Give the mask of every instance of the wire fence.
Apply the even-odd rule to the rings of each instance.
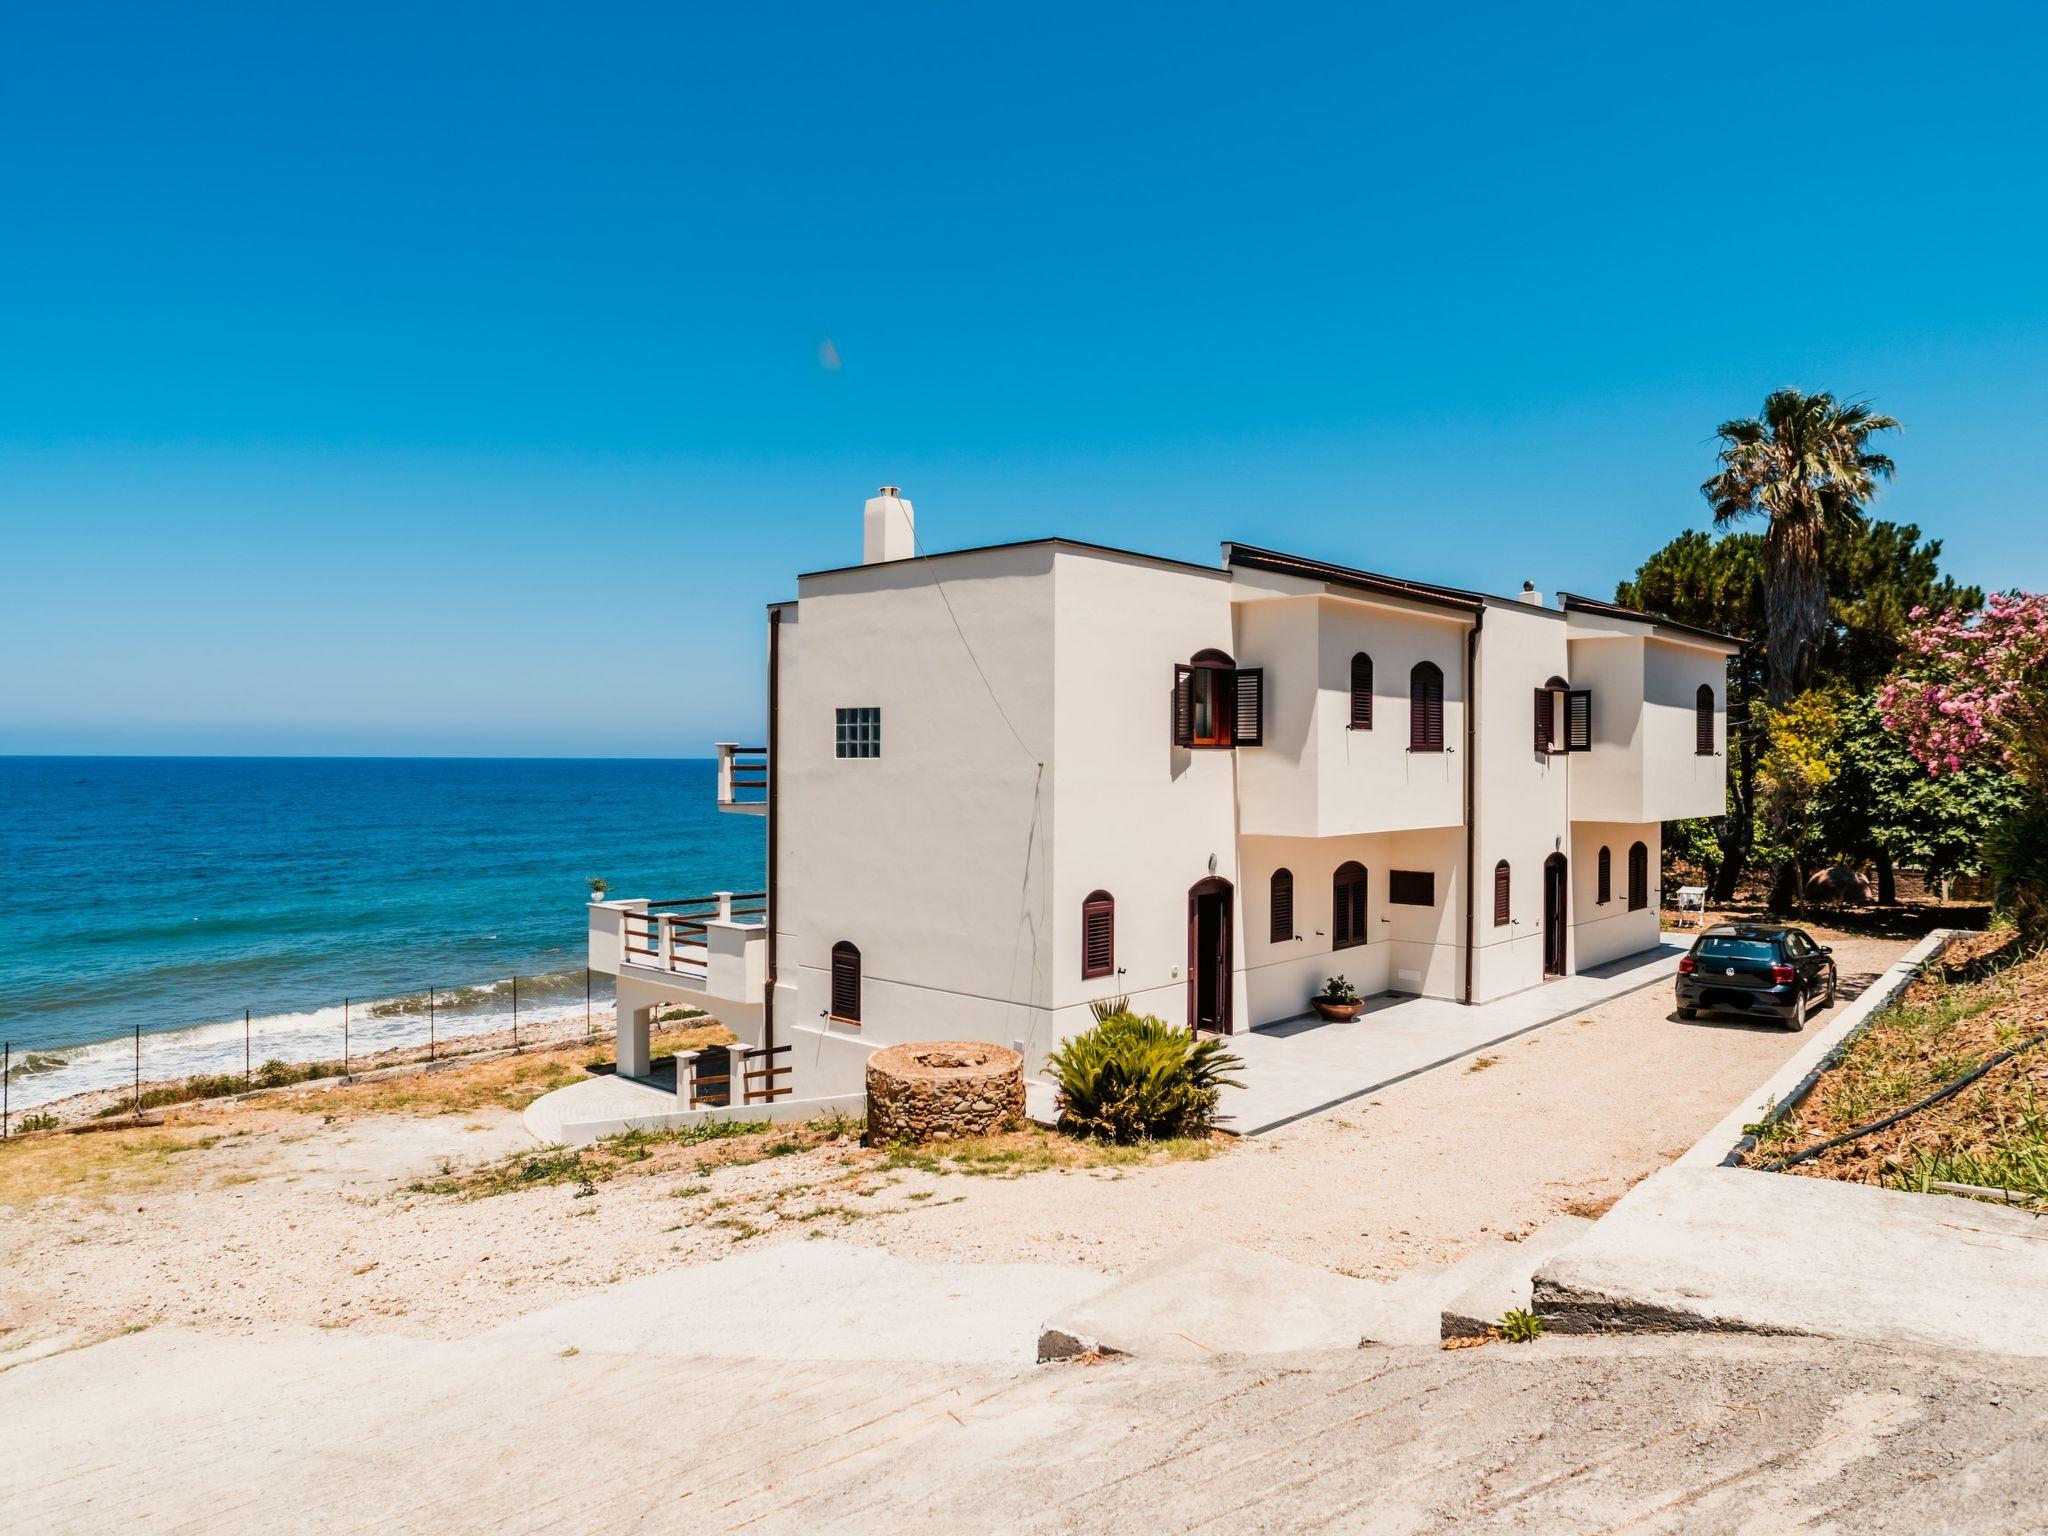
[[[243,1009],[239,1017],[217,1015],[170,1024],[155,1015],[135,1019],[127,1034],[61,1044],[0,1042],[0,1141],[20,1132],[55,1128],[54,1104],[88,1092],[103,1097],[87,1118],[140,1117],[145,1110],[179,1102],[354,1074],[361,1070],[551,1041],[593,1039],[601,1017],[614,1007],[614,978],[583,968],[394,994],[390,990],[297,1008]]]

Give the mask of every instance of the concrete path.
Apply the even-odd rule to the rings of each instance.
[[[1469,1350],[1387,1349],[1198,1364],[1142,1361],[1009,1368],[897,1361],[708,1360],[340,1334],[250,1339],[157,1329],[0,1373],[0,1525],[45,1536],[145,1528],[156,1533],[615,1533],[629,1531],[863,1533],[1444,1532],[2036,1532],[2048,1503],[2048,1363],[1918,1355],[1799,1340],[1550,1340]],[[717,1315],[677,1321],[715,1332]]]
[[[699,1357],[836,1361],[871,1360],[1029,1364],[1045,1320],[1112,1285],[1112,1277],[1074,1265],[911,1263],[874,1247],[823,1239],[746,1252],[713,1264],[678,1269],[605,1288],[601,1294],[539,1311],[483,1335],[485,1341],[552,1351],[571,1349],[644,1357]]]
[[[1439,1305],[1429,1285],[1441,1272],[1422,1273],[1393,1283],[1354,1278],[1221,1242],[1193,1242],[1052,1316],[1039,1342],[1040,1358],[1063,1358],[1092,1348],[1165,1360],[1199,1360],[1222,1355],[1266,1355],[1357,1347],[1364,1342],[1428,1343],[1438,1337]]]
[[[525,1109],[523,1117],[527,1130],[542,1143],[559,1143],[568,1139],[564,1127],[573,1123],[624,1120],[672,1113],[679,1108],[673,1085],[673,1066],[666,1086],[609,1072],[594,1074],[538,1097]]]
[[[1535,1304],[1553,1327],[1578,1330],[1691,1329],[1810,1334],[1871,1342],[2048,1356],[2048,1217],[1968,1199],[1723,1166],[1747,1125],[1802,1094],[1832,1053],[1897,996],[1948,936],[1941,930],[1914,947],[1843,1009],[1818,1017],[1797,1051],[1675,1162],[1632,1190],[1594,1227],[1544,1262],[1536,1277]]]
[[[1241,1088],[1225,1089],[1221,1105],[1225,1128],[1244,1136],[1270,1131],[1372,1093],[1549,1024],[1576,1017],[1614,998],[1670,978],[1693,935],[1670,935],[1661,947],[1475,1007],[1437,998],[1375,998],[1353,1022],[1325,1023],[1314,1013],[1229,1038],[1228,1047],[1245,1061]]]

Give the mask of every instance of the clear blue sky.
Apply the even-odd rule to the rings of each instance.
[[[2048,401],[2048,122],[2038,90],[2048,16],[2039,6],[1391,7],[830,6],[102,6],[86,3],[14,12],[0,83],[0,750],[694,754],[723,734],[759,735],[762,604],[792,594],[795,571],[857,559],[860,500],[884,480],[906,486],[934,549],[1055,532],[1206,561],[1227,537],[1464,585],[1604,591],[1702,511],[1712,427],[1783,383],[1869,396],[1909,425],[1881,511],[1943,536],[1954,573],[1989,586],[2048,586],[2039,450]]]

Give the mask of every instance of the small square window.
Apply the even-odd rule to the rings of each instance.
[[[1389,874],[1389,902],[1397,904],[1431,907],[1435,905],[1434,872],[1393,870]]]
[[[874,758],[880,756],[880,707],[857,707],[836,709],[835,755],[840,758]]]

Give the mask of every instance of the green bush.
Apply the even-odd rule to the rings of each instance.
[[[1994,907],[2000,915],[2010,920],[2025,938],[2036,939],[2048,934],[2048,803],[2035,798],[2010,813],[1987,835],[1984,851],[1985,862],[1992,879]]]
[[[1221,1040],[1198,1040],[1184,1028],[1123,1011],[1072,1037],[1047,1059],[1057,1084],[1062,1130],[1122,1144],[1203,1134],[1213,1126],[1222,1086],[1240,1086],[1227,1074],[1243,1066],[1240,1059],[1224,1050]]]

